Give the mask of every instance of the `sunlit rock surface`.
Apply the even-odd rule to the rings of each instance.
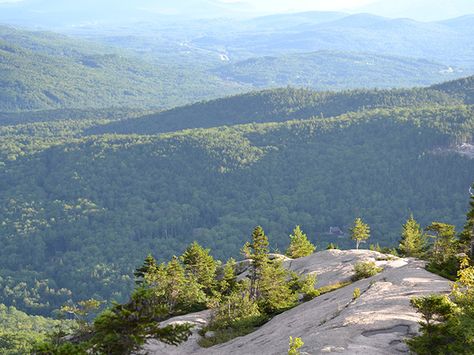
[[[197,330],[205,324],[209,316],[209,311],[201,312],[171,319],[167,323],[177,321],[189,321],[197,325],[194,335],[184,344],[177,347],[169,346],[156,342],[148,343],[145,350],[152,354],[287,354],[289,336],[301,337],[305,344],[300,351],[310,354],[323,354],[327,353],[376,355],[404,353],[409,351],[403,340],[417,333],[419,317],[408,301],[413,297],[435,293],[445,293],[450,291],[450,282],[425,270],[423,262],[412,258],[395,258],[371,251],[363,250],[352,250],[348,251],[330,250],[316,253],[308,257],[285,261],[285,265],[291,269],[300,273],[317,273],[319,287],[349,280],[353,273],[353,264],[362,261],[373,261],[385,270],[381,273],[368,279],[361,280],[343,288],[323,295],[277,316],[256,331],[246,336],[234,339],[227,343],[205,349],[199,347]],[[361,295],[357,300],[352,299],[354,288],[360,288]]]

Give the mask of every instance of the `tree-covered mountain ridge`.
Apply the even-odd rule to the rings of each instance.
[[[128,134],[132,133],[143,134],[153,134],[191,128],[202,128],[249,123],[257,123],[283,121],[294,119],[307,119],[313,117],[334,117],[345,113],[380,108],[403,107],[416,107],[437,105],[448,106],[474,103],[474,76],[426,88],[379,90],[349,90],[337,92],[318,92],[306,89],[289,88],[258,91],[209,101],[205,101],[134,119],[124,120],[93,128],[87,132],[92,134],[115,133]]]
[[[156,64],[128,51],[50,32],[36,31],[28,31],[0,25],[0,82],[2,89],[0,96],[0,111],[8,112],[73,108],[89,109],[98,108],[143,108],[156,110],[185,104],[197,100],[216,97],[241,91],[242,86],[221,80],[216,76],[197,69],[175,64]]]
[[[346,230],[355,216],[364,216],[372,226],[373,241],[389,246],[399,239],[399,227],[410,213],[418,215],[422,224],[447,218],[460,227],[464,220],[466,188],[471,184],[474,161],[457,154],[432,154],[432,150],[472,139],[473,125],[473,107],[443,93],[435,92],[433,105],[428,105],[428,98],[421,106],[366,109],[326,118],[319,115],[309,119],[192,129],[156,135],[99,135],[82,137],[76,123],[70,135],[59,136],[69,122],[50,122],[58,131],[51,131],[46,123],[6,129],[4,134],[14,138],[9,149],[14,153],[25,141],[24,132],[36,132],[41,143],[22,154],[4,157],[0,170],[0,231],[3,236],[1,286],[7,291],[0,301],[37,314],[47,314],[68,299],[83,299],[94,295],[102,299],[123,299],[131,290],[130,270],[150,251],[160,259],[181,253],[185,245],[195,240],[212,249],[217,257],[222,258],[237,254],[248,230],[257,224],[263,225],[272,237],[272,248],[284,248],[290,225],[302,224],[312,241],[321,247],[332,241],[346,247],[351,241],[327,233],[331,225]],[[276,112],[270,104],[265,107],[262,102],[261,112]],[[391,199],[384,198],[388,191]]]

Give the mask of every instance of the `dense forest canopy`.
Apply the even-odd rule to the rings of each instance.
[[[234,93],[244,90],[241,85],[221,80],[217,76],[204,72],[197,67],[184,67],[177,64],[165,63],[158,65],[143,59],[133,53],[47,32],[32,32],[0,26],[0,84],[2,88],[0,95],[0,111],[39,110],[66,108],[98,108],[121,107],[160,109],[167,108],[201,99],[217,97],[226,94]]]
[[[379,55],[371,53],[359,53],[336,51],[318,51],[307,53],[293,53],[274,56],[257,57],[235,62],[217,68],[213,71],[224,79],[264,88],[269,87],[280,87],[288,85],[308,87],[320,90],[329,90],[355,88],[361,88],[361,82],[367,83],[363,86],[382,88],[404,87],[426,85],[459,77],[465,76],[462,70],[455,70],[445,65],[423,59]]]
[[[362,216],[371,226],[372,242],[394,247],[401,234],[400,226],[412,212],[422,224],[446,219],[462,227],[467,204],[466,189],[471,184],[474,161],[455,152],[457,143],[471,141],[474,124],[472,107],[464,104],[463,97],[453,97],[442,91],[428,89],[335,93],[314,93],[303,90],[286,89],[242,96],[181,108],[165,113],[182,119],[175,124],[196,127],[259,121],[284,121],[195,129],[156,135],[84,135],[111,121],[104,120],[62,121],[42,122],[3,127],[0,131],[3,146],[0,167],[0,232],[2,237],[0,285],[5,290],[0,301],[37,314],[48,314],[68,299],[102,298],[124,300],[132,289],[131,271],[150,251],[161,260],[180,253],[193,239],[212,250],[219,259],[237,255],[248,230],[260,223],[272,239],[271,249],[286,250],[292,226],[301,225],[311,242],[323,249],[331,241],[342,247],[353,246],[347,231],[355,217]],[[329,234],[329,228],[338,226],[347,234],[339,237]],[[237,105],[248,99],[253,105],[242,105],[242,115],[238,114]],[[146,117],[142,122],[159,122]],[[221,117],[228,117],[229,121],[219,122]],[[210,119],[204,120],[207,107]],[[153,128],[150,133],[167,129]]]
[[[447,83],[443,86],[431,88],[383,90],[353,90],[337,92],[320,92],[304,89],[289,88],[259,91],[175,108],[170,110],[136,119],[124,120],[89,130],[91,134],[120,133],[154,134],[192,128],[203,128],[246,123],[257,123],[283,121],[294,119],[307,119],[313,117],[328,117],[340,115],[347,112],[351,112],[374,108],[407,107],[416,107],[430,105],[458,105],[465,102],[470,103],[470,97],[464,94],[473,91],[473,80],[465,80],[464,91],[455,88],[459,85],[457,81]]]

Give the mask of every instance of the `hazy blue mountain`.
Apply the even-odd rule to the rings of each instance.
[[[98,1],[90,0],[79,1],[71,0],[24,0],[16,3],[0,3],[0,21],[12,23],[46,26],[70,26],[88,24],[126,23],[144,21],[166,20],[167,17],[204,18],[210,18],[226,16],[239,16],[245,12],[247,6],[240,4],[226,4],[213,0],[187,0],[183,2],[164,0],[157,1],[149,0],[138,0],[122,2],[121,1],[105,0]]]
[[[451,22],[443,23],[432,22],[428,23],[405,19],[393,19],[367,14],[356,14],[337,19],[333,21],[321,23],[301,23],[298,27],[277,29],[272,31],[258,30],[216,34],[196,37],[192,40],[193,45],[202,48],[225,48],[230,55],[238,57],[246,56],[250,57],[283,54],[294,52],[307,52],[323,50],[330,50],[364,52],[401,56],[417,57],[436,61],[446,65],[470,68],[474,68],[474,49],[472,45],[474,18],[468,17]]]
[[[447,80],[453,78],[464,76],[466,73],[461,70],[455,70],[442,64],[422,59],[378,55],[370,53],[356,53],[332,51],[317,51],[319,52],[289,54],[278,56],[268,56],[249,59],[226,65],[215,70],[223,79],[249,84],[257,87],[298,86],[315,88],[319,90],[370,87],[386,88],[391,87],[406,87],[420,85],[426,85]]]
[[[414,18],[425,21],[433,21],[446,19],[451,17],[455,17],[463,15],[467,13],[474,13],[474,2],[470,0],[451,0],[447,1],[443,0],[398,0],[394,1],[381,0],[360,9],[359,10],[385,16]]]

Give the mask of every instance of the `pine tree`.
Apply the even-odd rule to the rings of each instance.
[[[231,257],[224,266],[222,278],[219,282],[219,291],[223,296],[227,296],[231,294],[235,289],[237,285],[237,279],[235,273],[236,261]]]
[[[471,195],[470,204],[470,210],[467,215],[467,220],[462,233],[460,235],[460,241],[459,239],[460,247],[460,251],[470,255],[471,259],[474,259],[474,195]]]
[[[359,249],[360,244],[366,241],[370,236],[370,229],[369,225],[365,224],[362,220],[361,218],[356,218],[354,222],[354,225],[352,229],[351,227],[351,239],[355,241],[356,241],[356,249]]]
[[[90,349],[93,353],[125,355],[138,351],[145,343],[149,339],[155,339],[168,344],[176,345],[186,340],[191,334],[191,325],[187,324],[175,324],[162,327],[158,321],[167,315],[166,310],[155,303],[154,296],[150,290],[141,287],[134,291],[129,302],[125,304],[116,304],[98,316],[94,321],[93,338],[89,341],[94,349]]]
[[[258,298],[259,294],[259,281],[261,280],[261,276],[263,268],[269,261],[268,253],[269,253],[268,245],[269,245],[268,239],[265,234],[261,226],[256,226],[252,234],[252,242],[250,243],[247,242],[242,249],[242,253],[243,253],[245,257],[252,260],[250,271],[250,297],[254,299]]]
[[[454,257],[457,251],[458,246],[458,242],[456,238],[455,226],[444,223],[438,222],[433,222],[430,226],[426,227],[426,231],[434,232],[429,236],[435,240],[431,254],[431,262],[432,262],[438,265],[441,265],[447,262]]]
[[[205,303],[206,297],[201,286],[197,281],[193,274],[186,275],[184,267],[177,257],[173,257],[171,261],[167,264],[159,264],[153,271],[146,274],[145,279],[144,288],[148,289],[153,296],[154,302],[165,307],[168,315],[201,309]]]
[[[139,285],[143,284],[145,277],[145,275],[151,271],[152,270],[156,269],[157,265],[155,258],[150,254],[148,254],[148,255],[145,259],[143,265],[134,272],[135,280],[135,284]]]
[[[423,253],[426,243],[424,234],[419,225],[414,218],[412,214],[407,221],[403,226],[401,241],[399,245],[399,248],[402,254],[402,255],[410,257],[420,257]]]
[[[190,311],[194,309],[195,307],[200,308],[203,303],[205,302],[206,298],[201,286],[197,281],[196,277],[192,274],[186,275],[184,268],[177,257],[173,257],[166,267],[167,276],[165,293],[166,299],[166,303],[173,313]]]
[[[314,252],[316,248],[308,239],[306,235],[302,231],[299,225],[294,228],[292,236],[290,234],[290,243],[289,247],[286,252],[287,257],[296,258],[304,257],[310,255]]]
[[[259,282],[259,296],[257,300],[260,308],[267,313],[274,313],[286,309],[295,305],[298,296],[296,292],[292,291],[289,285],[288,278],[289,280],[289,272],[282,266],[282,262],[276,259],[263,265]]]
[[[213,257],[209,254],[211,250],[205,249],[196,242],[193,242],[185,251],[181,257],[187,273],[191,273],[195,278],[199,284],[203,286],[203,289],[207,295],[210,295],[215,287],[216,281],[216,274],[217,264]]]

